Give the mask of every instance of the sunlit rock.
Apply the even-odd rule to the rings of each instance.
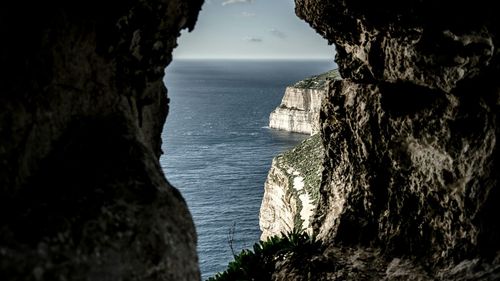
[[[264,195],[260,211],[259,221],[262,232],[261,240],[265,240],[270,236],[279,235],[293,231],[305,231],[312,235],[312,222],[316,209],[318,203],[320,179],[322,172],[323,162],[325,153],[322,145],[320,136],[317,134],[307,139],[294,148],[274,158],[273,162],[266,181]]]
[[[298,82],[292,86],[287,87],[281,103],[270,115],[269,122],[269,127],[271,128],[293,132],[308,134],[314,134],[319,132],[320,125],[319,120],[319,113],[321,106],[321,102],[326,94],[328,85],[326,81],[337,79],[341,79],[337,70],[333,70],[320,75],[311,77]]]

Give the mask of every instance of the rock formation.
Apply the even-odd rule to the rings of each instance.
[[[499,18],[488,2],[416,1],[396,1],[296,0],[296,13],[338,48],[336,60],[344,80],[332,82],[320,114],[321,134],[326,156],[313,228],[327,247],[322,255],[280,260],[273,280],[500,280],[500,220],[499,157],[496,142],[499,132],[500,85],[499,80]]]
[[[320,181],[323,168],[323,163],[325,154],[321,140],[320,135],[317,134],[305,140],[300,144],[294,148],[274,158],[265,185],[265,190],[259,217],[259,222],[262,233],[261,240],[266,240],[269,236],[278,235],[291,232],[295,230],[299,231],[304,230],[312,235],[312,219],[318,203]]]
[[[287,87],[281,103],[270,115],[269,127],[282,130],[313,135],[319,132],[320,127],[319,118],[319,114],[321,106],[321,102],[325,96],[327,91],[328,81],[340,78],[337,70],[333,70],[323,74],[311,77],[298,82],[291,86]]]
[[[312,227],[327,247],[321,255],[277,259],[274,280],[500,280],[500,221],[499,159],[496,139],[499,134],[499,18],[490,1],[461,2],[446,0],[379,1],[341,0],[296,0],[296,13],[338,48],[337,61],[343,80],[331,82],[320,115],[321,140],[325,149],[325,158]],[[78,1],[3,1],[0,5],[0,63],[2,67],[0,89],[0,280],[199,280],[195,232],[191,217],[181,196],[165,179],[158,162],[160,152],[160,133],[167,114],[168,102],[162,82],[163,70],[169,62],[180,29],[193,28],[202,0],[160,0]],[[304,173],[304,188],[300,183],[301,171],[275,170],[297,196],[309,194]]]
[[[181,196],[165,179],[158,161],[161,151],[160,135],[168,110],[168,101],[162,81],[165,66],[171,61],[171,53],[181,29],[193,29],[202,0],[177,1],[156,0],[90,1],[3,1],[0,5],[0,64],[2,68],[0,78],[0,280],[196,280],[200,279],[196,251],[196,237],[192,219]]]

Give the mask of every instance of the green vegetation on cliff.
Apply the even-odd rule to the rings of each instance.
[[[321,175],[323,170],[324,150],[320,134],[315,134],[292,149],[285,152],[277,157],[277,165],[285,170],[289,167],[298,172],[304,179],[304,188],[309,194],[312,200],[316,203],[319,196],[319,188],[321,180]],[[290,175],[290,180],[293,181],[293,175]]]
[[[273,161],[274,167],[268,177],[268,182],[275,188],[283,189],[285,194],[284,200],[290,205],[290,211],[293,217],[293,228],[297,230],[312,231],[310,221],[319,198],[319,189],[323,170],[324,152],[321,136],[317,134],[310,137],[292,149],[284,152],[276,157]]]
[[[297,88],[306,89],[320,89],[325,87],[327,82],[331,80],[337,80],[341,79],[340,73],[339,73],[338,69],[334,69],[319,75],[313,76],[300,81],[294,84],[293,87]]]

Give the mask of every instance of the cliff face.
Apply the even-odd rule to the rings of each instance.
[[[303,230],[312,235],[312,220],[317,207],[319,187],[325,154],[319,133],[320,127],[319,115],[322,102],[328,91],[329,81],[341,79],[338,70],[332,70],[320,75],[310,77],[300,81],[286,88],[285,94],[279,107],[270,114],[270,127],[287,131],[311,134],[312,136],[294,148],[274,158],[265,185],[265,190],[259,217],[260,227],[262,231],[261,240],[265,240],[271,236]]]
[[[269,127],[275,129],[307,134],[313,134],[319,132],[319,114],[320,104],[326,93],[326,89],[303,89],[292,87],[287,87],[281,103],[270,115]]]
[[[287,87],[281,103],[270,115],[269,127],[282,130],[313,135],[319,132],[320,127],[319,118],[319,114],[321,106],[321,102],[326,94],[328,85],[327,81],[340,78],[337,70],[333,70],[326,73],[308,78],[298,82],[292,86]]]
[[[500,276],[500,222],[496,217],[500,210],[499,157],[497,149],[499,100],[498,19],[486,1],[463,4],[449,1],[382,1],[374,2],[337,0],[331,1],[296,0],[296,13],[338,48],[337,63],[344,80],[332,82],[320,114],[321,134],[326,153],[317,212],[312,227],[328,247],[322,255],[304,258],[313,262],[306,266],[298,259],[286,259],[277,265],[276,280],[455,280],[498,280]]]
[[[162,81],[164,67],[169,64],[179,31],[184,28],[193,28],[202,1],[166,1],[162,0],[98,1],[64,1],[5,1],[0,4],[0,63],[2,67],[0,91],[0,280],[199,280],[196,251],[196,236],[191,217],[181,196],[165,179],[158,161],[161,151],[160,135],[168,110],[168,101]]]
[[[296,230],[303,230],[312,235],[312,220],[318,203],[320,180],[322,172],[325,152],[318,133],[302,142],[294,148],[274,158],[265,185],[265,190],[259,217],[259,221],[262,232],[261,240],[266,240],[269,236],[285,234]]]

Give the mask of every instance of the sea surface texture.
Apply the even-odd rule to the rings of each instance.
[[[163,133],[163,155],[160,161],[169,182],[180,190],[186,201],[193,216],[198,236],[198,247],[199,259],[203,280],[226,268],[228,263],[233,259],[228,236],[232,228],[234,232],[232,244],[235,254],[259,241],[260,234],[258,216],[264,189],[264,184],[273,157],[304,139],[307,135],[267,129],[269,114],[274,108],[279,105],[287,86],[312,75],[320,74],[335,67],[333,60],[329,61],[267,61],[179,60],[173,62],[166,70],[165,82],[169,90],[170,110]]]

